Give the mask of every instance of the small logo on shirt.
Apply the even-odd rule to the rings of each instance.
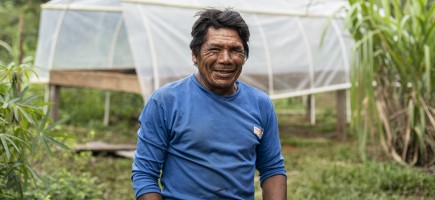
[[[254,131],[253,129],[254,134],[255,134],[260,138],[261,138],[263,134],[263,130],[262,130],[259,128],[255,126],[254,127]]]

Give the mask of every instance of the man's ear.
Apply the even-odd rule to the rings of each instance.
[[[197,58],[193,52],[192,52],[191,56],[192,54],[192,60],[195,65],[197,65]]]

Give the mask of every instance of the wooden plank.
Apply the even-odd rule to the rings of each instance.
[[[142,93],[137,75],[129,73],[124,73],[121,71],[88,71],[84,70],[78,71],[69,71],[51,70],[50,73],[50,77],[49,84],[53,85],[57,85],[67,87],[80,87],[97,89],[126,92],[140,94]]]
[[[347,111],[346,100],[346,90],[337,90],[336,93],[336,103],[337,123],[337,133],[338,139],[343,140],[347,139],[346,138],[346,134],[345,136],[346,130],[346,122],[347,118],[346,115]]]
[[[135,151],[133,150],[129,150],[131,151],[117,151],[116,150],[115,155],[122,157],[129,158],[133,158],[134,154]]]
[[[74,151],[83,151],[102,152],[112,152],[127,150],[134,150],[136,149],[136,145],[130,144],[111,144],[99,141],[95,142],[89,142],[85,144],[77,144],[74,149],[76,150]]]

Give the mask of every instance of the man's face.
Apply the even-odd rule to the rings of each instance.
[[[242,41],[236,30],[225,28],[216,29],[210,26],[206,37],[206,41],[202,44],[199,55],[195,56],[192,52],[192,59],[198,68],[198,72],[196,76],[201,84],[208,89],[217,94],[224,96],[230,95],[236,91],[235,81],[237,80],[242,70],[242,67],[245,61],[245,55]]]

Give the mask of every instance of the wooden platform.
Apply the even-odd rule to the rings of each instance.
[[[86,151],[90,151],[94,153],[107,153],[116,155],[121,157],[132,158],[135,150],[136,149],[136,145],[130,144],[111,144],[100,141],[95,141],[97,142],[89,142],[85,144],[77,144],[74,149],[77,152]]]

